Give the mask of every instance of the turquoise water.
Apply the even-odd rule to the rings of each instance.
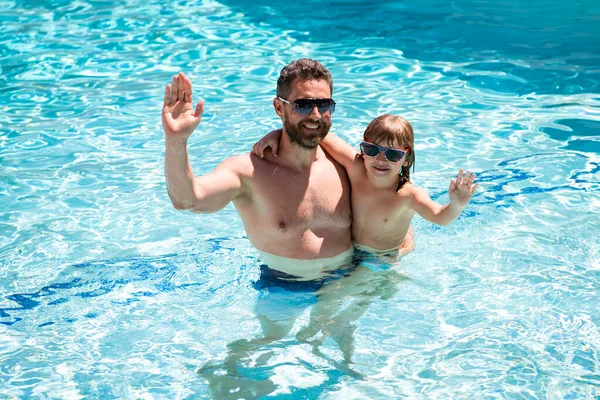
[[[10,1],[0,2],[0,398],[250,398],[262,395],[283,398],[568,398],[597,398],[600,394],[600,138],[600,8],[595,1],[557,2],[410,1],[281,3],[269,0],[212,2]],[[226,156],[247,151],[262,134],[279,125],[271,104],[279,69],[299,56],[318,59],[330,69],[335,79],[336,112],[332,130],[356,145],[369,120],[385,111],[405,116],[416,128],[416,182],[440,202],[446,202],[448,181],[461,167],[478,172],[481,191],[455,224],[441,228],[415,218],[417,248],[392,271],[372,271],[358,284],[345,284],[353,295],[338,299],[341,310],[319,334],[319,347],[297,338],[311,322],[310,306],[300,313],[286,338],[258,348],[240,360],[239,376],[230,376],[220,366],[234,346],[261,335],[255,309],[261,294],[252,286],[259,274],[256,254],[247,240],[233,206],[213,215],[194,215],[173,210],[167,197],[163,172],[164,141],[159,119],[163,89],[180,69],[192,76],[195,95],[206,99],[206,114],[190,142],[190,159],[197,174],[209,172]],[[351,365],[343,364],[343,339],[354,341]],[[209,372],[198,372],[207,365],[217,365]],[[356,309],[357,318],[344,318]]]

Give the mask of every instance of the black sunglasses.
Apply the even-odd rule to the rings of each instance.
[[[363,141],[360,145],[362,152],[367,156],[372,157],[376,157],[379,153],[383,152],[387,160],[391,162],[400,162],[405,155],[411,149],[407,149],[407,151],[398,150],[393,148],[383,147],[369,142]]]
[[[305,98],[297,99],[292,102],[289,101],[280,97],[276,97],[281,101],[287,104],[292,106],[292,110],[294,114],[301,115],[309,115],[316,106],[320,114],[333,113],[335,110],[335,106],[336,104],[334,100],[330,98]]]

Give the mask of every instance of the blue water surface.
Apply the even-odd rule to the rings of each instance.
[[[600,5],[593,1],[379,1],[286,2],[233,0],[190,2],[138,1],[0,0],[0,398],[311,398],[330,399],[449,398],[572,399],[600,397],[600,81]],[[299,311],[290,332],[281,340],[254,346],[251,341],[262,334],[256,310],[264,295],[253,284],[259,277],[258,258],[232,205],[214,215],[194,215],[173,210],[166,192],[163,169],[164,143],[160,117],[164,87],[179,70],[192,77],[195,99],[207,100],[201,125],[188,144],[195,174],[207,173],[229,155],[248,152],[253,143],[280,123],[272,108],[276,80],[283,65],[302,56],[318,59],[332,71],[337,105],[332,130],[356,146],[368,122],[385,111],[406,117],[415,127],[417,160],[413,181],[439,202],[446,203],[448,182],[462,168],[477,172],[482,187],[457,222],[440,228],[417,217],[414,222],[417,248],[394,269],[373,268],[322,293],[319,305],[332,305],[332,312],[315,319],[316,305],[299,308],[300,294],[283,297],[282,308]],[[240,355],[235,373],[226,365],[232,354]]]

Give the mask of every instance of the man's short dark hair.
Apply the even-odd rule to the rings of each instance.
[[[325,80],[329,85],[331,93],[333,95],[333,80],[330,72],[322,64],[315,60],[303,58],[292,62],[283,68],[280,73],[277,83],[277,96],[282,98],[287,99],[291,92],[291,87],[295,80]]]

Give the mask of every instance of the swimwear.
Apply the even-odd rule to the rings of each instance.
[[[265,317],[272,321],[279,321],[297,317],[303,313],[306,309],[317,302],[317,291],[325,285],[330,282],[348,275],[354,269],[354,265],[347,263],[343,265],[347,268],[338,269],[328,272],[320,272],[320,279],[307,280],[298,276],[289,274],[279,270],[273,269],[266,265],[260,265],[260,278],[252,285],[259,293],[258,299],[254,309],[257,315]]]
[[[354,241],[354,246],[356,250],[373,254],[376,256],[380,257],[384,256],[389,257],[398,257],[399,253],[399,248],[395,247],[390,249],[382,250],[376,249],[369,246],[360,244]]]
[[[349,266],[352,262],[354,247],[334,257],[317,259],[311,260],[297,259],[279,256],[259,250],[257,250],[263,262],[272,270],[292,276],[292,280],[298,281],[307,280],[305,281],[318,280],[328,276],[330,272]]]
[[[355,252],[353,261],[355,265],[361,265],[375,271],[383,271],[388,270],[397,264],[399,257],[399,249],[396,247],[392,249],[380,250],[354,242]]]

